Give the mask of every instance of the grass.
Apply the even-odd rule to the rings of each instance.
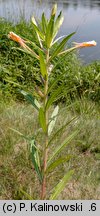
[[[63,131],[62,136],[56,137],[56,143],[52,142],[50,154],[52,154],[53,149],[54,145],[58,145],[63,139],[75,129],[80,127],[80,132],[74,140],[69,144],[67,148],[63,151],[61,156],[65,156],[70,155],[69,160],[61,165],[59,167],[52,175],[51,172],[48,181],[48,198],[50,194],[51,186],[54,186],[69,168],[75,168],[75,173],[72,179],[66,186],[66,187],[59,197],[58,199],[100,199],[100,175],[99,171],[100,149],[99,142],[100,144],[99,129],[100,125],[99,120],[99,108],[96,104],[85,99],[80,99],[82,100],[77,100],[69,107],[61,105],[61,112],[59,115],[57,127],[55,130],[57,130],[61,124],[62,124],[74,117],[77,116],[78,118]],[[1,174],[0,183],[1,187],[0,192],[0,199],[29,199],[25,192],[29,194],[34,199],[38,199],[39,189],[39,184],[33,167],[30,158],[28,149],[28,143],[21,136],[10,129],[11,128],[15,129],[28,136],[32,136],[38,127],[38,122],[37,115],[32,106],[25,103],[12,102],[9,104],[2,102],[0,108],[0,121],[1,125],[0,132],[0,149],[1,155],[0,166]],[[39,138],[41,140],[41,132]]]

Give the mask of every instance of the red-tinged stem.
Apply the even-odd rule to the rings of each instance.
[[[45,117],[46,121],[47,131],[45,135],[45,142],[44,151],[44,155],[43,170],[43,179],[41,191],[41,200],[44,200],[46,197],[46,170],[47,166],[48,152],[48,110],[45,110]],[[44,93],[45,96],[44,101],[44,110],[48,99],[48,93],[47,95],[48,89],[48,76],[45,82],[45,86]],[[48,49],[46,56],[46,61],[48,65],[49,55],[49,51]],[[47,71],[48,73],[48,69],[47,67]]]

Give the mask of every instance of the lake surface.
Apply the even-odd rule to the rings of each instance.
[[[81,59],[85,62],[88,63],[94,60],[100,60],[100,0],[60,0],[56,1],[50,0],[0,0],[0,17],[15,22],[13,23],[19,22],[20,18],[21,17],[22,17],[27,21],[29,21],[33,13],[35,16],[40,18],[42,12],[44,11],[48,17],[50,13],[50,10],[55,1],[56,2],[58,3],[58,11],[62,10],[64,15],[64,22],[60,30],[59,35],[64,35],[69,34],[75,30],[77,35],[73,36],[73,41],[79,42],[95,40],[97,42],[97,46],[92,48],[87,48],[80,50],[79,54]]]

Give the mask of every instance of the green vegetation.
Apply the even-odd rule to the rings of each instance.
[[[5,20],[1,20],[0,23],[0,88],[0,95],[11,100],[12,96],[14,98],[22,101],[23,97],[19,92],[19,88],[25,89],[29,89],[30,93],[34,91],[33,84],[34,86],[34,80],[40,86],[39,69],[39,64],[37,60],[26,54],[12,48],[17,46],[13,41],[9,40],[7,36],[10,30],[14,31],[17,34],[32,40],[36,41],[36,38],[32,24],[32,23],[28,24],[23,21],[15,26],[11,23],[6,22]],[[51,82],[61,74],[61,78],[58,82],[59,86],[63,82],[64,86],[63,91],[64,89],[64,95],[62,98],[62,102],[67,102],[77,97],[84,96],[95,101],[100,102],[100,62],[95,62],[88,65],[82,65],[78,57],[75,52],[63,57],[56,57],[56,62],[60,61],[59,62],[56,67],[51,76]],[[68,93],[67,91],[68,88]]]
[[[63,124],[71,120],[73,117],[78,116],[77,120],[75,121],[74,126],[72,122],[69,127],[62,132],[56,138],[56,142],[52,144],[50,152],[54,151],[55,146],[59,145],[61,141],[65,140],[66,135],[71,134],[73,130],[78,129],[76,128],[81,127],[80,133],[70,143],[62,152],[61,157],[66,159],[66,161],[56,169],[56,173],[50,173],[50,179],[48,175],[48,199],[51,188],[51,184],[54,186],[59,179],[66,173],[68,169],[75,168],[76,171],[70,182],[67,184],[64,190],[58,198],[59,199],[100,199],[100,174],[99,170],[100,164],[100,145],[99,130],[100,126],[99,119],[99,106],[94,103],[87,100],[83,98],[83,100],[78,100],[74,103],[71,104],[71,106],[67,107],[61,105],[61,112],[57,121],[57,126],[54,132]],[[25,139],[21,136],[10,129],[11,128],[18,130],[21,133],[30,137],[38,127],[38,118],[36,113],[32,106],[24,103],[21,104],[14,102],[10,104],[1,103],[0,106],[0,150],[1,154],[0,167],[1,174],[0,183],[1,187],[0,192],[0,199],[31,199],[24,192],[28,193],[34,199],[38,199],[40,188],[35,171],[30,158],[29,159],[28,145]],[[39,133],[38,139],[41,140],[41,133]]]
[[[0,117],[1,127],[0,131],[1,135],[0,139],[1,157],[0,165],[1,167],[1,199],[39,199],[39,195],[41,190],[41,173],[36,163],[36,153],[39,153],[41,169],[43,164],[41,163],[45,158],[43,154],[43,145],[46,139],[47,145],[50,145],[49,152],[51,156],[47,162],[47,169],[43,172],[42,170],[42,176],[47,177],[47,199],[53,199],[57,196],[58,199],[99,199],[100,184],[99,165],[100,156],[99,135],[99,113],[100,91],[100,63],[96,62],[86,66],[82,65],[75,52],[63,57],[59,56],[52,57],[54,54],[50,53],[51,57],[55,66],[49,80],[48,92],[49,100],[46,96],[44,99],[44,103],[42,108],[35,106],[35,108],[39,109],[39,119],[37,113],[30,104],[24,101],[24,98],[21,93],[33,104],[32,96],[24,95],[26,90],[39,99],[39,95],[35,93],[34,86],[38,86],[43,92],[48,75],[48,55],[47,58],[47,73],[45,69],[45,62],[42,57],[43,53],[40,52],[40,66],[38,60],[13,48],[13,46],[17,47],[15,43],[9,40],[7,36],[10,31],[13,31],[22,37],[33,41],[33,37],[36,44],[38,45],[38,41],[34,32],[34,28],[37,32],[37,26],[33,28],[32,24],[27,24],[23,21],[15,26],[1,19],[0,26],[0,60],[0,96],[1,100],[0,111]],[[62,178],[62,189],[63,187],[63,182],[69,178],[74,169],[75,171],[70,181],[65,187],[64,191],[59,195],[57,191],[57,183]],[[49,141],[48,136],[55,123],[55,113],[58,114],[58,105],[54,110],[52,102],[56,100],[55,105],[59,104],[59,112],[57,121],[51,137],[51,142]],[[62,142],[65,147],[66,137],[70,139],[70,145],[68,145],[60,152],[61,146],[59,150],[58,149]],[[49,119],[52,112],[54,116],[52,117],[49,129],[47,134],[48,122],[44,123],[48,113]],[[47,47],[50,48],[49,40],[50,32],[47,30]],[[42,78],[45,82],[41,84],[40,71],[41,66]],[[52,52],[54,53],[58,45],[57,43],[53,48]],[[80,129],[80,131],[74,138],[74,132]],[[31,161],[30,149],[33,154],[33,161]],[[38,145],[38,147],[35,146],[34,135]],[[55,8],[52,12],[51,18],[54,16]],[[47,110],[51,103],[52,105],[47,114]],[[31,150],[28,144],[31,140]],[[45,199],[45,194],[42,194],[42,198]],[[44,39],[43,35],[39,33],[43,40]],[[44,50],[44,58],[46,55],[45,48]],[[40,179],[37,179],[36,171],[37,173]],[[69,177],[65,175],[69,172]],[[58,97],[58,92],[60,93],[60,97]],[[56,156],[54,161],[54,152]],[[20,92],[19,89],[25,90]],[[52,28],[52,22],[50,24]],[[39,129],[40,125],[42,129]]]

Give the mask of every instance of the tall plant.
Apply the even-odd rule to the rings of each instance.
[[[24,96],[33,106],[37,110],[39,119],[40,126],[44,135],[44,143],[41,143],[43,152],[43,154],[40,159],[41,151],[35,139],[35,135],[30,141],[31,145],[30,151],[31,150],[32,161],[41,185],[41,190],[40,199],[46,199],[47,179],[48,173],[53,169],[63,162],[64,162],[64,158],[60,158],[56,159],[56,157],[67,145],[75,136],[78,132],[76,131],[65,139],[59,146],[55,147],[55,148],[50,157],[49,152],[50,145],[52,141],[56,137],[57,133],[63,129],[63,127],[56,132],[56,134],[52,134],[56,121],[58,115],[59,107],[58,105],[55,107],[50,117],[48,116],[50,108],[57,99],[60,98],[62,90],[62,86],[58,87],[53,93],[52,90],[57,80],[55,80],[50,86],[50,75],[53,71],[54,67],[54,61],[56,57],[62,55],[66,55],[76,49],[91,46],[95,46],[97,42],[93,41],[89,42],[77,43],[72,47],[68,49],[64,49],[66,44],[71,37],[76,33],[74,32],[66,36],[63,36],[55,39],[61,25],[62,25],[64,18],[61,11],[56,18],[57,7],[56,3],[51,10],[51,14],[49,19],[46,18],[44,12],[42,15],[41,21],[38,25],[33,15],[32,19],[33,27],[36,33],[38,44],[35,43],[24,38],[24,39],[12,32],[9,33],[9,38],[19,43],[22,48],[18,48],[18,49],[27,53],[38,60],[40,64],[40,73],[41,87],[34,85],[34,91],[38,96],[38,100],[30,94],[22,90],[20,91]],[[69,170],[64,176],[61,181],[57,184],[52,193],[49,199],[56,199],[65,186],[65,185],[72,175],[74,170]],[[48,94],[52,91],[51,95]],[[61,41],[59,44],[59,39]],[[43,157],[43,161],[41,161],[42,159]],[[40,96],[40,101],[39,99]]]

